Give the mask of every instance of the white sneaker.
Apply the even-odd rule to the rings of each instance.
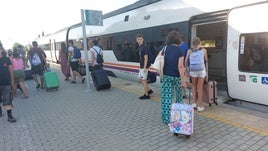
[[[199,108],[198,106],[197,111],[201,112],[205,110],[206,109],[202,106],[200,107]]]
[[[195,110],[197,108],[197,104],[195,103],[193,103],[192,106]]]

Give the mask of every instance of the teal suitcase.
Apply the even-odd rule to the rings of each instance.
[[[50,71],[46,71],[48,72],[44,72],[44,82],[46,91],[53,90],[57,90],[59,87],[59,80],[56,72]]]

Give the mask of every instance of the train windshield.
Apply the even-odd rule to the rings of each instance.
[[[242,34],[240,37],[239,57],[239,70],[243,72],[262,73],[268,73],[268,32],[264,32],[266,33],[254,33]]]

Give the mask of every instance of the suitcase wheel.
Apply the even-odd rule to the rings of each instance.
[[[186,138],[190,138],[190,135],[186,135]]]
[[[215,100],[215,104],[218,105],[218,104]]]
[[[210,108],[212,105],[210,102],[209,104]]]
[[[179,134],[178,133],[174,133],[174,136],[178,136]]]

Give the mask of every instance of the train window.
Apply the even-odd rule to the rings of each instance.
[[[242,71],[247,72],[264,73],[268,73],[268,32],[264,33],[258,33],[242,34],[240,37],[239,57],[239,70]]]

